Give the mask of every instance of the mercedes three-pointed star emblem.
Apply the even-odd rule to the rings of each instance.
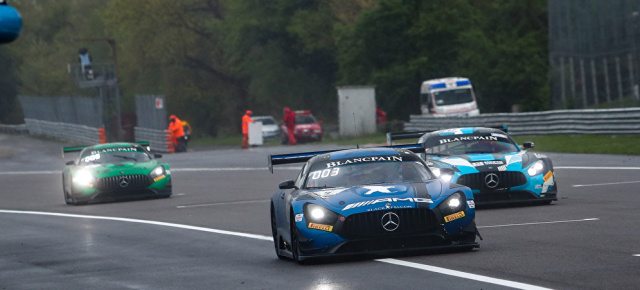
[[[487,187],[492,189],[497,187],[499,183],[499,177],[494,173],[490,173],[486,175],[484,180]]]
[[[124,176],[120,178],[119,179],[118,183],[120,187],[124,188],[128,186],[129,184],[129,179],[126,177]]]
[[[394,231],[398,228],[400,223],[400,219],[398,215],[392,212],[387,212],[389,213],[384,214],[381,219],[382,227],[387,231]]]

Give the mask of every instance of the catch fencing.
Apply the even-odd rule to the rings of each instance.
[[[172,135],[170,131],[166,129],[168,126],[168,118],[165,103],[165,97],[162,95],[136,95],[136,105],[137,125],[134,129],[134,137],[137,142],[144,141],[148,141],[152,150],[160,152],[174,152],[172,140]]]
[[[435,117],[424,115],[411,115],[409,122],[405,123],[404,131],[408,132],[417,131],[426,131],[462,127],[489,127],[508,126],[509,135],[542,135],[565,134],[640,134],[640,108],[621,108],[619,109],[597,109],[575,110],[559,110],[538,112],[482,114],[478,116],[466,117]]]

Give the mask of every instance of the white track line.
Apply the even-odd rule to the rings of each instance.
[[[171,168],[171,171],[178,172],[206,172],[229,171],[267,171],[269,167],[228,167],[224,168]],[[569,169],[592,170],[640,170],[640,167],[590,167],[568,166],[557,166],[553,169]],[[52,171],[14,171],[0,172],[0,175],[32,175],[55,174],[60,174],[63,172],[61,171],[50,170]],[[302,167],[275,167],[273,171],[284,170],[300,170]]]
[[[206,232],[222,234],[226,235],[237,236],[255,239],[273,241],[272,236],[267,236],[252,234],[228,231],[208,228],[171,223],[125,218],[101,216],[96,216],[72,214],[45,212],[27,211],[5,210],[0,210],[0,213],[26,214],[33,215],[53,216],[66,217],[79,218],[103,220],[107,220],[154,225],[185,229]]]
[[[515,226],[536,225],[546,224],[565,223],[577,222],[592,221],[596,221],[600,219],[598,218],[585,218],[587,219],[571,220],[552,221],[546,222],[538,222],[528,223],[512,224],[498,225],[482,226],[478,226],[478,228],[487,228],[508,227]]]
[[[570,169],[599,170],[640,170],[640,167],[595,167],[575,166],[554,166],[554,169]]]
[[[71,214],[46,212],[7,210],[0,210],[0,213],[22,214],[65,217],[116,221],[154,225],[206,232],[243,237],[261,240],[273,241],[272,236],[267,236],[220,230],[208,228],[191,226],[179,224],[136,219],[112,217]],[[529,289],[542,290],[549,289],[533,285],[521,283],[474,274],[432,266],[392,259],[377,259],[376,261],[418,269],[436,273],[448,275],[498,285],[520,289]]]
[[[572,185],[572,187],[584,187],[599,186],[610,185],[627,184],[640,183],[640,181],[629,181],[627,182],[622,182],[608,183],[592,184],[576,185]]]
[[[211,203],[206,204],[188,205],[176,206],[176,208],[189,208],[202,207],[213,206],[224,205],[241,204],[258,203],[262,203],[270,201],[268,200],[254,200],[252,201],[243,201],[231,202]]]
[[[507,280],[500,279],[468,273],[444,268],[420,264],[416,263],[393,259],[376,259],[376,261],[418,269],[452,276],[488,283],[498,285],[519,289],[533,289],[537,290],[550,289],[529,284],[520,283]]]

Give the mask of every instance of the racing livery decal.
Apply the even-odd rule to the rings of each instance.
[[[451,221],[459,219],[465,217],[465,213],[462,211],[444,217],[445,222],[451,222]]]
[[[321,224],[311,223],[309,223],[308,228],[313,229],[315,229],[330,232],[333,230],[333,226]]]

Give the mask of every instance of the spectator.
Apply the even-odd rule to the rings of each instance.
[[[243,137],[242,148],[247,148],[248,144],[248,136],[249,132],[248,128],[248,124],[254,122],[251,118],[252,112],[251,110],[247,110],[245,115],[242,118],[242,129]]]
[[[88,48],[80,48],[78,52],[78,58],[81,65],[81,69],[83,74],[84,79],[92,80],[93,78],[93,73],[91,64],[92,60],[91,56],[88,52]]]
[[[185,137],[183,125],[181,120],[176,117],[175,115],[171,115],[170,118],[169,129],[172,134],[172,139],[174,148],[174,152],[178,153],[179,152],[186,152],[187,148],[187,141]]]
[[[283,111],[284,115],[283,120],[283,124],[286,129],[287,139],[287,144],[290,145],[294,145],[298,142],[295,138],[294,132],[295,124],[295,112],[291,111],[289,107],[285,107]]]

